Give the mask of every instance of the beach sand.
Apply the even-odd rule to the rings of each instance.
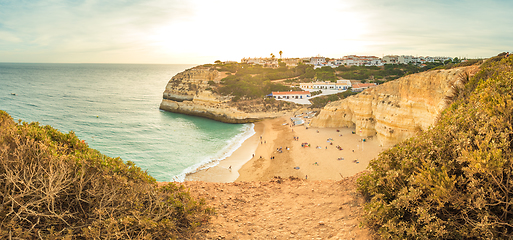
[[[193,196],[205,199],[206,203],[216,209],[217,214],[206,224],[201,226],[195,239],[369,239],[373,239],[371,229],[358,227],[362,220],[364,198],[357,192],[356,180],[366,168],[370,160],[376,157],[383,149],[377,139],[367,139],[362,143],[362,137],[352,133],[352,128],[306,128],[306,126],[290,126],[290,116],[276,119],[266,120],[255,124],[255,134],[244,142],[230,157],[220,162],[217,166],[188,175],[185,182],[181,184],[189,190]],[[309,143],[311,147],[301,147],[301,143]],[[341,146],[343,150],[338,150],[335,146]],[[326,141],[332,139],[332,145]],[[282,152],[277,151],[281,146]],[[300,137],[297,141],[293,137]],[[358,158],[358,163],[353,162]]]
[[[188,175],[186,181],[224,182],[257,181],[270,181],[275,175],[286,178],[290,176],[311,180],[340,180],[344,177],[352,176],[366,169],[370,160],[375,158],[385,149],[380,146],[378,140],[374,138],[365,138],[352,133],[355,128],[313,128],[302,125],[290,127],[290,116],[263,121],[255,124],[255,134],[244,142],[230,157],[221,161],[217,166]],[[302,143],[308,143],[311,147],[301,147]],[[277,152],[278,148],[282,148],[282,153]],[[336,146],[340,146],[344,150],[339,150]],[[294,137],[300,137],[296,141]],[[329,138],[332,144],[328,143]]]

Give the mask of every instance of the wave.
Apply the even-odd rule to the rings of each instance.
[[[226,141],[227,145],[213,156],[208,157],[198,163],[191,166],[182,171],[180,174],[174,176],[171,181],[179,182],[183,182],[186,176],[193,173],[209,168],[213,167],[219,164],[219,162],[231,156],[237,149],[241,147],[242,143],[255,134],[254,125],[253,123],[249,124],[246,124],[241,133],[237,134],[232,138]]]

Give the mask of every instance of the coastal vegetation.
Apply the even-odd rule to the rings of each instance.
[[[214,64],[202,65],[205,67],[213,68],[221,72],[228,72],[227,76],[217,84],[213,81],[208,82],[209,86],[208,90],[224,96],[232,96],[232,106],[236,106],[239,110],[260,111],[274,110],[279,109],[284,110],[293,108],[295,104],[284,105],[279,101],[271,101],[257,100],[264,98],[273,91],[302,91],[298,86],[300,82],[327,81],[335,82],[339,79],[350,79],[359,80],[362,82],[371,82],[382,83],[402,77],[409,74],[420,72],[435,68],[438,69],[476,64],[478,60],[459,63],[454,62],[438,63],[430,63],[424,67],[411,64],[407,65],[403,64],[387,64],[381,67],[373,66],[350,66],[352,67],[341,66],[333,68],[327,66],[315,69],[314,66],[301,63],[294,67],[287,67],[284,62],[279,62],[279,67],[273,68],[250,64],[231,62],[225,63],[218,61]],[[357,93],[347,91],[342,93],[326,96],[320,96],[310,100],[312,103],[311,108],[321,108],[330,102],[340,100]],[[254,107],[249,109],[247,101],[251,101]]]
[[[355,95],[359,93],[357,92],[352,92],[349,88],[349,90],[335,94],[322,96],[310,99],[312,103],[312,108],[321,108],[328,104],[330,102],[332,102],[344,99],[352,95]]]
[[[437,124],[428,131],[420,132],[418,136],[401,143],[383,153],[369,164],[369,172],[358,179],[359,190],[367,199],[365,206],[364,225],[373,229],[383,239],[510,239],[513,233],[513,139],[513,57],[506,57],[505,53],[490,59],[481,65],[479,72],[471,78],[467,75],[462,75],[461,79],[466,83],[464,88],[455,88],[455,95],[449,100],[454,102],[443,112]]]
[[[482,61],[479,59],[472,59],[462,62],[455,57],[454,61],[438,62],[426,63],[425,66],[420,66],[412,64],[386,64],[382,67],[374,66],[340,66],[335,69],[337,73],[336,76],[345,79],[362,80],[362,82],[369,82],[382,83],[400,78],[407,75],[431,70],[444,69],[474,65]]]
[[[124,163],[120,158],[111,158],[89,147],[72,132],[65,134],[49,126],[41,126],[37,123],[15,122],[4,110],[0,113],[0,239],[164,239],[189,238],[197,226],[208,220],[213,210],[205,205],[204,200],[194,200],[183,187],[171,183],[158,186],[154,179],[131,162]]]
[[[231,95],[252,99],[265,96],[272,91],[282,91],[293,90],[292,86],[297,86],[300,82],[323,81],[328,81],[335,82],[339,79],[343,79],[358,80],[381,83],[392,80],[411,74],[425,71],[433,69],[449,69],[454,67],[467,66],[475,64],[481,61],[477,59],[462,62],[456,58],[454,61],[427,63],[425,67],[411,64],[386,64],[382,67],[372,66],[341,66],[333,68],[327,66],[315,69],[313,65],[300,63],[294,67],[287,67],[284,62],[279,61],[279,67],[275,68],[265,67],[258,65],[232,62],[224,63],[216,60],[216,64],[208,64],[202,66],[211,67],[222,72],[230,72],[228,76],[221,80],[221,85],[217,87],[217,92],[224,95],[233,94]]]

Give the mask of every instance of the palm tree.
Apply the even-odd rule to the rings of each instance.
[[[279,52],[280,58],[281,60],[283,52],[281,50]]]
[[[275,56],[272,52],[270,55],[273,60],[275,57]]]

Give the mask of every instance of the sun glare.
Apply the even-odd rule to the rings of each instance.
[[[346,54],[362,51],[366,44],[357,40],[366,33],[367,25],[364,16],[358,16],[350,10],[350,6],[342,8],[339,2],[329,2],[322,4],[314,4],[304,1],[292,1],[278,2],[262,1],[249,3],[244,1],[224,1],[224,5],[213,1],[196,3],[195,15],[186,21],[164,23],[160,26],[153,29],[146,38],[161,54],[174,54],[181,53],[185,54],[192,49],[205,55],[224,60],[239,60],[243,57],[267,57],[273,52],[276,56],[279,50],[284,51],[284,57],[302,57],[320,54],[331,54],[335,53]]]

